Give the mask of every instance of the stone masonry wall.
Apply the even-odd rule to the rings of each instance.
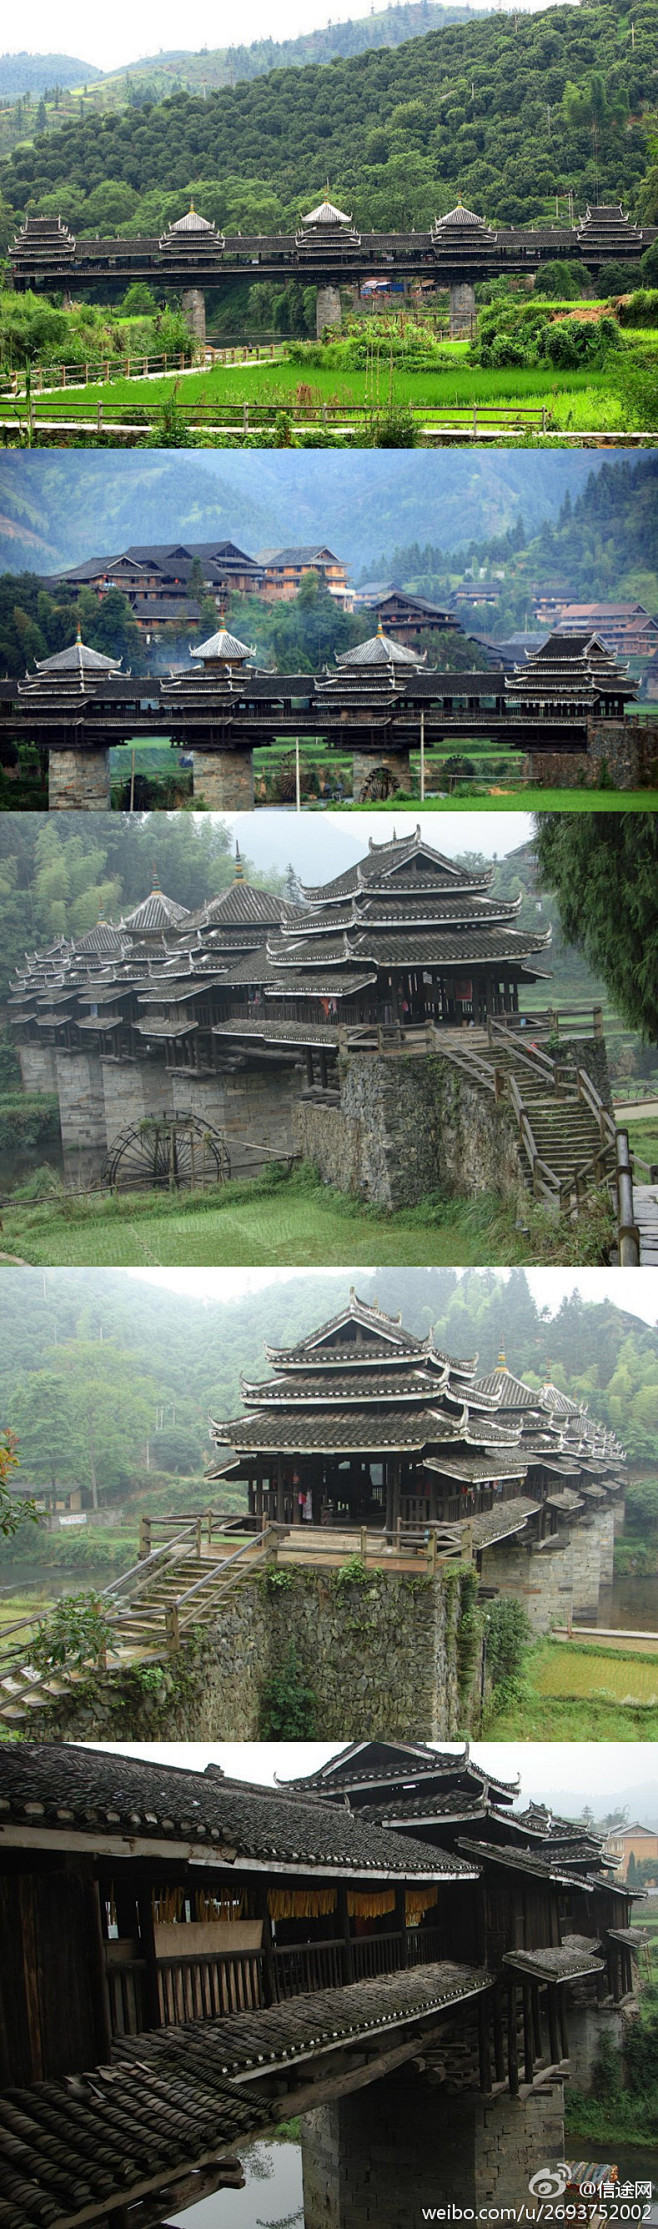
[[[315,1163],[323,1177],[341,1189],[357,1191],[379,1204],[393,1209],[412,1204],[439,1188],[471,1196],[490,1189],[515,1202],[522,1183],[516,1125],[508,1108],[497,1105],[452,1064],[437,1054],[405,1054],[387,1059],[351,1053],[343,1067],[340,1109],[333,1109],[302,1102],[298,1112],[298,1133],[303,1154]]]
[[[268,1062],[261,1067],[254,1065],[204,1078],[174,1074],[169,1078],[176,1113],[191,1112],[224,1132],[231,1159],[231,1171],[234,1176],[255,1174],[259,1166],[259,1155],[248,1149],[255,1145],[264,1146],[263,1162],[273,1155],[285,1158],[297,1149],[295,1113],[300,1087],[300,1069]]]
[[[86,750],[77,748],[73,750],[49,750],[49,810],[86,810],[97,811],[110,809],[110,749],[100,748]]]
[[[193,751],[193,792],[195,799],[202,798],[208,809],[251,811],[254,806],[253,754],[251,748],[243,751],[235,749],[204,752],[197,750]]]
[[[534,1549],[523,1541],[523,1536],[513,1536],[510,1540],[486,1551],[482,1558],[482,1584],[496,1588],[502,1596],[513,1596],[520,1599],[534,1634],[547,1633],[553,1624],[566,1625],[573,1612],[573,1567],[572,1538]]]
[[[115,1060],[101,1058],[106,1144],[109,1148],[123,1130],[148,1118],[172,1112],[171,1078],[167,1073],[163,1061]]]
[[[28,1042],[17,1046],[17,1055],[19,1063],[23,1088],[26,1093],[52,1093],[57,1091],[56,1051],[54,1046],[40,1045]]]
[[[531,750],[527,756],[532,780],[548,787],[598,787],[603,771],[608,773],[614,787],[622,790],[658,786],[658,722],[629,720],[593,720],[588,723],[586,751],[571,752]]]
[[[151,1735],[173,1740],[254,1740],[260,1736],[263,1690],[272,1673],[282,1669],[291,1639],[295,1642],[300,1677],[315,1691],[317,1730],[324,1739],[455,1739],[471,1712],[460,1704],[458,1657],[460,1594],[458,1572],[452,1567],[432,1580],[374,1573],[364,1587],[314,1572],[288,1570],[246,1582],[226,1603],[213,1626],[186,1643],[155,1680],[150,1671],[145,1684],[134,1673],[95,1681],[87,1696],[78,1691],[67,1705],[30,1713],[31,1739],[144,1738]],[[471,1678],[477,1687],[479,1663],[474,1661]]]
[[[105,1152],[105,1118],[101,1061],[95,1053],[63,1052],[55,1050],[56,1087],[59,1095],[60,1123],[66,1184],[72,1189],[83,1189],[97,1181]]]
[[[528,2187],[531,2175],[564,2155],[564,2103],[561,2083],[534,2091],[524,2100],[502,2096],[490,2101],[474,2096],[451,2095],[414,2069],[403,2069],[302,2117],[302,2141],[305,2229],[406,2229],[422,2220],[423,2207],[478,2207],[487,2203],[521,2207],[533,2203]]]

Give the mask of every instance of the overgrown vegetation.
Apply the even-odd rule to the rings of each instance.
[[[317,1700],[315,1692],[308,1684],[301,1670],[295,1641],[291,1639],[285,1656],[279,1669],[271,1673],[264,1684],[261,1703],[259,1739],[297,1740],[313,1738],[316,1732]]]

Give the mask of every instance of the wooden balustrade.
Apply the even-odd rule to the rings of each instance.
[[[342,1986],[347,1980],[346,1944],[342,1938],[332,1938],[321,1942],[282,1946],[274,1950],[273,1959],[276,1993],[279,2001],[304,1993]]]
[[[158,1992],[162,2025],[227,2016],[241,2011],[258,2009],[264,2003],[263,1976],[264,1953],[258,1949],[231,1952],[224,1951],[162,1959],[157,1962]]]
[[[343,1985],[437,1960],[444,1955],[439,1928],[421,1927],[352,1937],[349,1949],[343,1935],[322,1940],[273,1947],[270,1964],[276,2001]],[[182,1947],[179,1955],[156,1958],[157,2001],[161,2025],[176,2025],[189,2020],[215,2019],[260,2008],[266,2001],[266,1953],[261,1949],[204,1951],[186,1955]],[[149,2026],[146,1956],[137,1955],[136,1945],[113,1941],[104,1946],[110,2027],[114,2037],[137,2035]]]
[[[406,1964],[405,1951],[405,1939],[400,1932],[354,1938],[352,1949],[354,1977],[357,1981],[372,1978],[381,1974],[399,1970]]]

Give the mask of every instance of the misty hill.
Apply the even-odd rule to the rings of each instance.
[[[33,53],[21,52],[0,54],[0,99],[13,100],[27,93],[38,96],[56,85],[65,88],[89,84],[102,78],[102,73],[96,66],[60,53]]]
[[[0,570],[46,572],[96,554],[117,552],[128,542],[234,538],[249,549],[309,542],[330,543],[355,571],[372,559],[373,544],[392,551],[396,544],[440,540],[444,548],[463,544],[465,533],[477,540],[514,525],[521,510],[528,533],[557,518],[567,490],[573,500],[589,475],[603,466],[588,453],[547,452],[442,453],[430,462],[424,453],[255,452],[172,455],[167,452],[9,453],[4,457],[0,506]]]
[[[146,98],[160,99],[177,90],[209,91],[254,78],[274,69],[294,68],[313,63],[328,64],[336,58],[385,47],[397,47],[409,39],[430,30],[440,30],[446,23],[465,23],[486,10],[438,0],[403,0],[403,4],[391,6],[357,19],[328,24],[287,40],[261,39],[246,46],[241,44],[199,51],[175,50],[144,58],[103,75],[96,87],[93,104],[102,110]]]

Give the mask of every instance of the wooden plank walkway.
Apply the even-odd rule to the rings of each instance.
[[[640,1266],[651,1266],[658,1267],[658,1185],[639,1185],[634,1183],[633,1188],[634,1217],[640,1236]]]

